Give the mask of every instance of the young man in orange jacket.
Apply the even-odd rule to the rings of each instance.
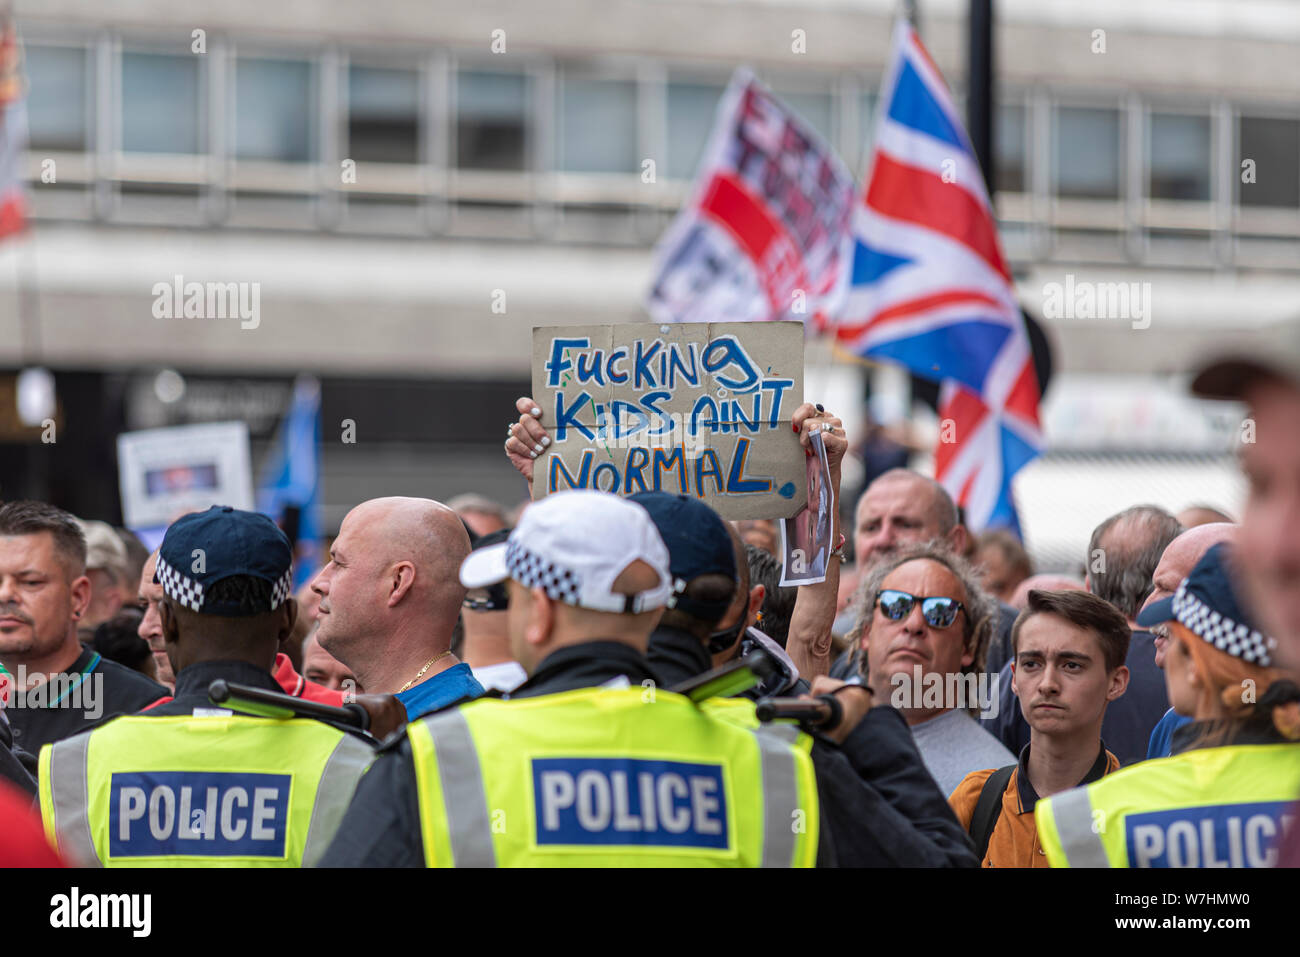
[[[1131,631],[1123,615],[1104,600],[1085,591],[1030,591],[1028,606],[1017,619],[1011,632],[1013,688],[1032,733],[1015,766],[971,772],[948,799],[957,817],[971,835],[984,867],[1049,867],[1036,830],[1034,809],[1038,799],[1093,781],[1120,768],[1118,759],[1106,749],[1099,734],[1107,705],[1125,694],[1129,675],[1125,663]]]

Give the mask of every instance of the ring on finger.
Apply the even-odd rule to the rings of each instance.
[[[835,431],[835,427],[829,422],[826,422],[821,424],[821,431],[824,433],[832,433]]]

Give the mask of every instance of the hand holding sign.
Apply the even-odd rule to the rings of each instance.
[[[519,414],[518,421],[509,424],[507,440],[504,447],[510,462],[528,483],[531,497],[534,463],[537,456],[552,442],[540,422],[543,412],[532,397],[524,396],[516,400],[516,408]]]

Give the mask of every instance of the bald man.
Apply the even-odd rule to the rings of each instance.
[[[1152,577],[1153,589],[1143,607],[1171,596],[1193,568],[1210,548],[1222,542],[1233,542],[1237,541],[1239,526],[1230,523],[1216,522],[1192,527],[1172,540],[1163,552]],[[1193,719],[1180,715],[1170,708],[1153,729],[1148,744],[1147,759],[1166,757],[1170,755],[1173,731]],[[1153,626],[1156,667],[1163,669],[1168,637],[1165,626]]]
[[[1176,514],[1179,524],[1188,529],[1207,524],[1233,524],[1232,517],[1218,509],[1203,505],[1193,505]]]
[[[899,468],[883,473],[869,485],[859,499],[855,512],[853,543],[855,564],[863,569],[907,544],[941,541],[957,554],[964,554],[969,543],[967,530],[960,524],[957,509],[948,493],[937,481],[910,470]]]
[[[466,591],[459,581],[458,570],[471,549],[468,535],[456,512],[430,499],[390,497],[363,502],[348,513],[330,550],[330,560],[310,585],[321,596],[316,636],[322,648],[350,669],[361,686],[371,693],[395,694],[405,707],[409,720],[484,693],[468,666],[450,653],[452,635]]]
[[[1069,576],[1049,573],[1045,573],[1030,576],[1020,583],[1015,590],[1008,603],[1018,611],[1023,611],[1028,605],[1028,594],[1030,590],[1054,591],[1065,590],[1087,590],[1086,586],[1083,581]]]

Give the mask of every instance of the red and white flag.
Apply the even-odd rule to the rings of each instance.
[[[23,173],[23,159],[26,146],[27,126],[22,74],[16,28],[10,7],[0,3],[0,238],[19,232],[25,227],[27,204]]]
[[[694,193],[657,246],[654,277],[645,306],[659,322],[706,321],[804,320],[828,313],[840,289],[851,250],[846,241],[854,194],[853,176],[819,135],[745,70],[737,70],[719,104],[712,134],[695,181]]]

